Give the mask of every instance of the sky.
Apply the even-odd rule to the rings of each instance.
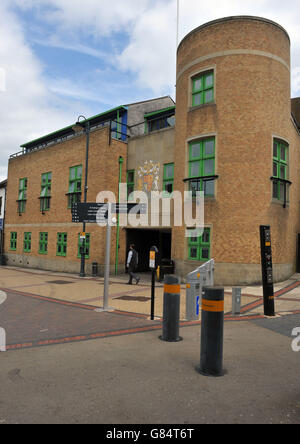
[[[0,181],[7,177],[8,156],[21,150],[19,145],[69,125],[76,121],[79,115],[90,117],[120,105],[168,95],[175,99],[177,23],[177,0],[54,0],[0,0]],[[284,2],[277,0],[179,0],[179,41],[191,30],[211,20],[233,15],[252,15],[268,18],[282,25],[291,37],[292,73],[292,97],[300,97],[300,0],[288,0]]]

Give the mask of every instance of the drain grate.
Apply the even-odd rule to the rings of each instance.
[[[118,300],[130,301],[135,302],[146,302],[150,300],[151,299],[147,297],[135,296],[124,296],[116,298]]]
[[[67,281],[57,280],[55,281],[48,281],[48,283],[53,284],[62,285],[71,284],[75,282]]]

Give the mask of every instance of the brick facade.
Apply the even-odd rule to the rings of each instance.
[[[174,189],[183,192],[189,190],[190,176],[189,156],[190,142],[214,139],[214,163],[215,187],[213,195],[205,198],[205,224],[210,230],[210,257],[216,260],[215,284],[230,285],[261,283],[259,225],[271,225],[275,281],[287,278],[295,271],[297,256],[297,241],[300,230],[300,178],[298,172],[300,162],[299,99],[290,99],[290,41],[285,29],[269,20],[253,17],[229,17],[200,26],[185,37],[178,48],[175,127],[165,128],[151,134],[142,134],[144,125],[134,126],[134,122],[141,123],[141,116],[173,105],[168,97],[134,105],[128,121],[132,126],[128,143],[110,139],[109,127],[91,132],[89,162],[88,201],[94,202],[99,191],[108,190],[118,193],[119,157],[124,157],[122,182],[126,183],[126,170],[138,171],[149,161],[159,165],[160,192],[162,188],[164,163],[175,163]],[[67,196],[69,181],[69,168],[78,165],[85,167],[85,136],[78,137],[10,160],[8,176],[5,242],[5,250],[9,264],[38,267],[64,271],[79,271],[78,235],[83,226],[71,224],[71,211],[67,207]],[[284,208],[282,199],[273,198],[273,141],[279,141],[287,146],[286,177],[292,183],[289,187],[289,201]],[[176,272],[183,277],[203,262],[189,258],[188,243],[184,227],[172,227],[172,258],[176,263]],[[91,272],[91,262],[95,261],[104,264],[105,229],[89,224],[85,232],[91,233],[91,253],[86,269]],[[194,80],[213,72],[213,101],[195,106],[192,100]],[[52,171],[51,211],[40,212],[41,174]],[[28,178],[28,193],[26,213],[19,215],[17,209],[19,179]],[[56,239],[59,232],[68,232],[68,252],[66,257],[56,256]],[[44,256],[38,253],[39,232],[49,232],[49,253]],[[126,230],[120,229],[119,263],[124,265],[126,250]],[[32,253],[23,253],[24,232],[32,232]],[[10,251],[10,234],[14,231],[18,232],[17,251]],[[116,253],[116,230],[113,228],[111,265],[114,264]],[[143,179],[135,175],[135,182],[145,186]],[[142,233],[147,237],[147,229]]]
[[[71,140],[18,157],[10,160],[8,172],[8,188],[6,214],[6,223],[5,248],[10,264],[65,271],[74,271],[79,268],[80,260],[78,256],[78,235],[82,230],[82,224],[74,224],[68,204],[67,194],[69,187],[69,168],[81,164],[83,168],[82,187],[82,196],[84,187],[86,137],[82,135]],[[90,138],[87,202],[95,202],[100,191],[109,190],[118,195],[119,167],[119,156],[124,158],[122,181],[126,183],[127,144],[113,139],[109,145],[109,128],[104,128],[91,133]],[[89,223],[86,228],[86,232],[91,234],[91,259],[87,259],[88,271],[91,271],[91,262],[96,260],[100,264],[104,264],[105,229]],[[51,207],[49,211],[41,212],[39,197],[41,193],[41,174],[52,171]],[[19,215],[17,205],[19,182],[20,178],[28,178],[26,213]],[[60,257],[56,255],[57,239],[57,233],[68,233],[67,257]],[[47,255],[38,254],[39,232],[48,232],[48,251]],[[25,254],[23,250],[24,232],[32,232],[32,244],[31,253]],[[10,233],[14,231],[18,232],[17,250],[12,252],[10,248]],[[114,264],[116,245],[116,229],[112,229],[112,264]],[[125,259],[125,246],[124,233],[121,238],[120,260],[124,265]]]
[[[290,43],[286,32],[279,26],[266,20],[244,17],[234,18],[214,21],[197,29],[185,38],[178,49],[176,115],[175,172],[175,188],[184,191],[183,179],[187,176],[188,141],[213,135],[216,142],[216,174],[220,177],[216,180],[215,197],[206,199],[205,210],[205,224],[212,228],[211,255],[216,261],[216,281],[223,284],[259,282],[261,278],[260,266],[259,225],[270,224],[272,229],[275,278],[282,279],[293,273],[296,260],[297,234],[299,230],[299,176],[297,172],[299,161],[299,134],[291,120],[290,79]],[[293,183],[290,189],[290,203],[286,209],[279,202],[272,199],[272,158],[274,137],[289,143],[289,178]],[[191,107],[191,85],[193,76],[206,71],[213,71],[215,82],[214,101],[210,104]],[[178,268],[184,272],[196,268],[196,263],[187,262],[187,242],[183,229],[177,229],[173,249]]]

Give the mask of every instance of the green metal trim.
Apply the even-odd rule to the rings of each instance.
[[[144,118],[146,119],[153,116],[163,114],[169,112],[167,111],[175,110],[176,108],[176,106],[171,106],[173,107],[170,107],[156,111],[150,113],[144,114]]]
[[[38,138],[26,143],[22,145],[21,144],[21,148],[27,148],[29,145],[34,144],[38,142],[42,142],[44,139],[60,134],[60,133],[65,131],[72,130],[74,124],[71,125],[66,127]],[[118,107],[96,115],[87,119],[86,121],[89,122],[93,121],[93,120],[111,113],[122,110],[122,109],[126,111],[128,108],[124,106],[120,106]]]
[[[39,235],[39,247],[38,253],[43,255],[47,255],[48,254],[48,232],[40,232]],[[47,239],[46,237],[47,234]],[[42,245],[42,248],[40,248],[41,247]],[[47,248],[45,248],[46,246]]]
[[[117,218],[117,229],[116,244],[116,248],[115,267],[115,274],[117,277],[118,272],[119,250],[119,246],[120,226],[120,216],[118,213]],[[120,185],[122,181],[122,167],[124,162],[124,158],[120,156],[119,159],[119,174],[118,193],[118,202],[120,202]]]

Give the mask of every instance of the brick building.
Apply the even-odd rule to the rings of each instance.
[[[300,230],[300,181],[298,172],[300,165],[300,100],[290,97],[290,40],[286,31],[279,25],[269,20],[256,17],[240,16],[220,19],[203,25],[188,34],[179,45],[177,57],[177,78],[176,115],[174,102],[167,97],[137,104],[127,105],[89,119],[92,127],[88,187],[88,201],[95,201],[98,191],[109,190],[118,193],[120,155],[124,160],[122,167],[122,181],[127,183],[129,193],[134,190],[173,192],[198,191],[205,192],[205,230],[203,236],[186,238],[186,230],[190,227],[163,227],[161,223],[148,229],[127,227],[120,231],[119,265],[124,265],[128,242],[135,242],[141,255],[140,268],[146,270],[148,250],[151,245],[158,244],[163,257],[175,259],[177,273],[184,275],[212,257],[216,262],[215,276],[218,283],[225,285],[261,282],[259,226],[271,224],[275,280],[284,280],[295,271],[298,255],[298,241]],[[81,196],[84,170],[85,136],[76,136],[69,127],[22,146],[23,151],[10,159],[8,177],[5,249],[9,264],[67,271],[79,271],[79,227],[71,223],[70,204]],[[103,264],[105,234],[99,227],[88,226],[87,262],[89,267],[93,261]],[[113,230],[112,267],[116,256],[116,230]]]

